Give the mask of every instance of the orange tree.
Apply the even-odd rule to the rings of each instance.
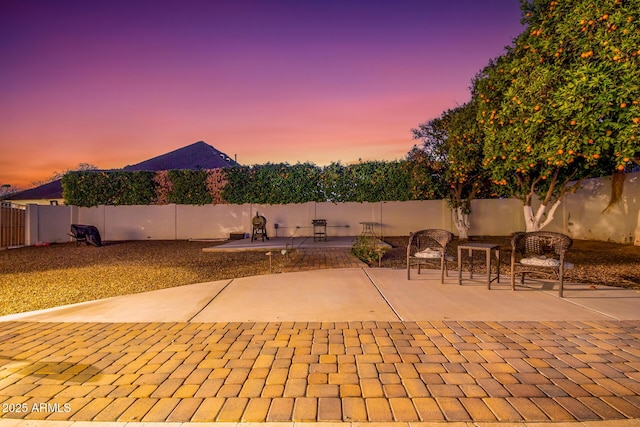
[[[419,125],[419,128],[412,130],[415,139],[420,139],[423,143],[421,148],[415,148],[409,154],[409,159],[420,159],[418,152],[428,159],[427,163],[440,178],[444,188],[444,193],[453,211],[455,225],[461,239],[466,239],[470,228],[469,215],[471,211],[471,201],[478,196],[488,196],[490,192],[488,176],[482,165],[483,151],[483,136],[481,126],[476,119],[477,111],[476,101],[472,99],[470,102],[459,107],[445,111],[441,116]]]
[[[553,220],[553,214],[566,193],[575,190],[584,177],[624,170],[626,164],[637,158],[640,115],[640,60],[640,2],[636,0],[521,0],[526,30],[516,38],[506,54],[492,61],[475,79],[472,96],[479,102],[478,120],[485,132],[484,163],[495,183],[502,185],[505,194],[522,198],[527,230],[539,230]],[[532,205],[534,194],[540,199],[540,206],[535,212]]]

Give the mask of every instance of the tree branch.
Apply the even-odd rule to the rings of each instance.
[[[560,168],[555,168],[549,189],[548,190],[544,200],[543,200],[542,204],[546,206],[550,201],[552,197],[558,180],[558,176],[560,171]]]

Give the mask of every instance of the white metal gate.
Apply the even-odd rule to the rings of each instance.
[[[20,247],[25,246],[26,234],[26,206],[16,205],[9,202],[2,201],[0,204],[0,249]]]

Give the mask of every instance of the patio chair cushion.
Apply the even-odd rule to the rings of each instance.
[[[415,253],[414,256],[420,258],[434,259],[438,259],[442,257],[441,251],[429,248],[427,248],[423,250]]]
[[[524,265],[546,267],[560,267],[560,260],[553,258],[548,258],[544,256],[536,257],[522,258],[519,262]],[[573,263],[564,262],[564,269],[569,269],[573,268]]]
[[[440,259],[441,257],[441,252],[438,250],[428,248],[422,251],[414,253],[414,257],[426,259]],[[453,256],[446,254],[445,255],[445,260],[448,261],[454,261],[454,260]]]

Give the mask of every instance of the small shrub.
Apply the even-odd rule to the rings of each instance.
[[[352,247],[352,254],[368,264],[379,263],[382,258],[389,248],[380,244],[378,240],[367,236],[359,236],[357,240]]]

